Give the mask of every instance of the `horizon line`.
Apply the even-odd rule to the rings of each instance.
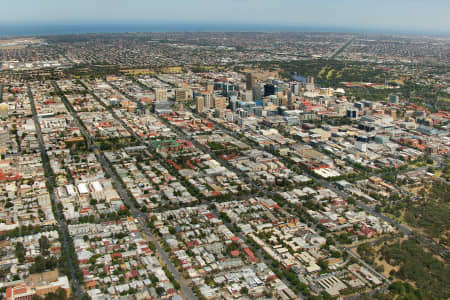
[[[419,35],[430,36],[450,37],[450,31],[440,31],[436,29],[398,28],[387,28],[356,26],[337,26],[322,24],[271,24],[249,23],[206,22],[183,21],[115,21],[111,20],[98,22],[94,21],[74,21],[64,22],[52,21],[44,22],[40,21],[34,22],[23,22],[19,23],[15,22],[0,23],[0,37],[31,36],[60,35],[85,34],[104,34],[108,33],[112,34],[125,33],[161,33],[165,32],[169,33],[196,32],[256,32],[273,32],[298,33],[302,32],[317,33],[340,33],[363,34],[402,35],[421,36]],[[142,27],[154,26],[166,28],[133,28],[138,30],[134,31],[129,28],[122,30],[115,28],[108,29],[109,26]],[[56,28],[58,26],[63,28],[58,32],[50,32],[48,27]],[[94,26],[102,27],[92,31],[84,27],[96,27]],[[191,27],[186,29],[179,28],[183,26]],[[216,28],[204,28],[207,26]],[[177,27],[172,29],[169,27]]]

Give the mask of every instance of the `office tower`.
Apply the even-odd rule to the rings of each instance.
[[[180,88],[175,91],[175,97],[177,102],[182,102],[187,101],[191,99],[192,99],[192,91],[187,89]]]
[[[264,94],[264,88],[262,84],[256,84],[254,88],[253,89],[253,100],[261,100],[263,98]]]
[[[228,82],[224,82],[222,85],[222,95],[224,96],[228,96],[234,93],[235,88],[233,84],[233,83]]]
[[[155,92],[155,100],[158,101],[166,101],[167,99],[167,90],[163,88],[157,88]]]
[[[290,82],[290,91],[295,95],[299,95],[300,89],[300,85],[299,83],[294,81],[295,82]]]
[[[230,99],[231,109],[233,112],[237,110],[238,102],[238,100],[234,98],[232,99]]]
[[[288,96],[282,95],[284,96],[280,97],[279,105],[282,106],[287,106],[288,102]]]
[[[221,110],[225,110],[227,106],[227,101],[226,97],[221,97],[219,96],[214,98],[214,107],[217,109]]]
[[[248,90],[244,92],[241,95],[243,101],[252,101],[253,99],[253,92],[252,90]]]
[[[312,76],[308,76],[306,79],[306,83],[305,87],[307,91],[313,91],[315,89],[314,78]]]
[[[200,96],[196,98],[196,110],[198,113],[202,113],[205,109],[205,101],[204,97]]]
[[[214,107],[214,99],[212,94],[205,94],[204,97],[204,105],[205,109],[210,109]]]
[[[294,95],[293,97],[293,92],[289,91],[291,92],[288,92],[287,99],[287,105],[288,109],[293,109],[294,107],[293,103],[294,101],[293,102]]]
[[[253,74],[251,73],[247,73],[246,78],[246,90],[251,90],[253,89],[255,84],[255,80]]]
[[[265,86],[264,84],[264,97],[270,96],[271,95],[275,95],[277,89],[275,85],[270,84],[266,84]]]

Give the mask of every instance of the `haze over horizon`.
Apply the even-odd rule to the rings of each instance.
[[[380,32],[382,31],[450,33],[450,1],[436,0],[429,1],[411,0],[397,0],[393,1],[383,0],[373,2],[350,0],[320,0],[316,1],[290,0],[273,1],[263,0],[232,0],[227,2],[219,1],[193,0],[189,1],[169,0],[157,2],[153,1],[135,0],[127,3],[117,0],[99,0],[93,1],[81,0],[68,2],[52,0],[33,1],[29,0],[18,0],[8,4],[8,13],[2,16],[1,25],[52,24],[129,24],[133,23],[146,24],[212,24],[247,25],[293,27],[329,27],[350,29],[354,28]]]

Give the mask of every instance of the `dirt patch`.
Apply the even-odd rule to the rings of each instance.
[[[253,77],[257,80],[264,81],[268,79],[269,77],[276,78],[280,78],[280,69],[276,69],[272,71],[267,70],[257,69],[248,68],[246,69],[241,70],[241,73],[252,73]]]

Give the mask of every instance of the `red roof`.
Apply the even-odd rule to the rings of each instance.
[[[96,286],[97,284],[98,283],[94,280],[90,281],[89,281],[85,283],[85,287],[87,288],[91,288]]]
[[[215,218],[215,217],[212,213],[209,213],[205,214],[205,217],[210,220],[211,219]]]
[[[235,236],[230,239],[234,242],[240,241],[239,240],[240,238],[236,236]]]
[[[12,294],[12,287],[8,287],[6,291],[6,297],[7,299],[11,298]]]
[[[110,255],[111,257],[112,258],[116,258],[114,257],[121,258],[122,258],[122,254],[120,253],[114,253]]]
[[[257,262],[258,260],[253,253],[248,247],[247,247],[243,249],[245,253],[246,253],[249,258],[250,261],[253,262]]]

